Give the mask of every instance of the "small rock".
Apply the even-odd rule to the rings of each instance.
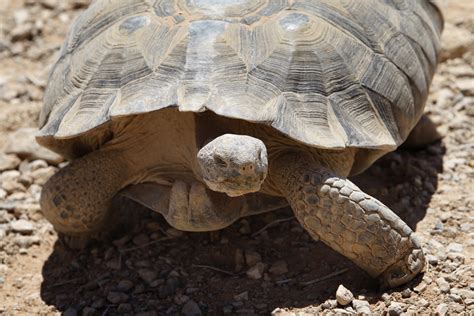
[[[441,39],[442,47],[441,54],[441,61],[454,58],[461,57],[464,53],[474,49],[474,44],[473,35],[467,30],[450,23],[445,23],[443,33]]]
[[[243,235],[249,235],[251,232],[250,224],[249,223],[246,219],[243,219],[239,222],[240,224],[239,232]]]
[[[245,259],[248,266],[251,267],[258,263],[262,261],[262,259],[261,255],[257,252],[252,250],[247,250],[249,251],[245,251]]]
[[[187,295],[177,293],[174,298],[174,302],[179,305],[182,305],[186,303],[190,299]]]
[[[349,304],[353,301],[354,297],[351,291],[346,288],[341,284],[338,288],[336,292],[336,299],[339,304],[343,306],[345,306]]]
[[[271,313],[272,316],[296,316],[296,313],[291,312],[280,308],[275,308]]]
[[[246,292],[243,292],[234,296],[234,300],[239,301],[244,301],[248,300],[249,296],[248,298],[248,291],[244,291]]]
[[[32,223],[26,220],[21,219],[11,223],[11,229],[15,232],[17,232],[23,234],[28,235],[32,233],[34,229],[34,227]]]
[[[202,315],[202,311],[200,309],[198,305],[195,301],[191,300],[189,300],[183,307],[181,311],[184,316],[198,316]]]
[[[462,298],[467,299],[474,299],[474,291],[466,288],[454,288],[450,291],[453,293],[461,296]]]
[[[14,243],[21,248],[28,248],[35,244],[38,245],[40,244],[41,240],[41,238],[37,236],[16,236],[14,239]]]
[[[371,314],[370,305],[368,301],[355,299],[352,302],[352,304],[358,314]]]
[[[238,249],[235,250],[234,261],[234,271],[236,272],[240,272],[243,268],[245,259],[244,258],[244,254],[243,250],[238,248]]]
[[[133,243],[138,246],[141,246],[146,244],[150,241],[148,236],[147,235],[143,233],[138,235],[133,238]]]
[[[97,314],[97,310],[95,308],[89,307],[85,307],[82,311],[82,316],[93,316]]]
[[[153,282],[158,276],[157,272],[147,269],[139,269],[137,272],[142,279],[149,284]]]
[[[344,309],[340,308],[336,308],[332,311],[337,315],[349,315],[354,314]]]
[[[34,160],[37,159],[42,159],[52,164],[56,165],[60,163],[65,160],[61,156],[39,145],[36,141],[35,136],[38,130],[35,128],[20,128],[14,132],[9,134],[6,147],[5,152],[11,154],[15,154],[22,159]]]
[[[332,309],[336,307],[337,307],[337,300],[333,299],[329,299],[327,300],[321,304],[321,308],[324,309]]]
[[[184,234],[184,232],[171,227],[166,230],[166,234],[171,237],[178,238],[182,237]]]
[[[429,264],[434,265],[432,266],[437,266],[438,264],[438,258],[436,256],[432,255],[427,255],[426,258]]]
[[[21,161],[16,155],[0,153],[0,171],[16,169],[14,168],[18,167],[21,162]]]
[[[463,232],[469,232],[471,229],[471,225],[468,223],[464,223],[460,225],[460,230]]]
[[[400,315],[407,310],[407,305],[402,303],[396,302],[391,302],[389,306],[388,307],[388,314],[391,316],[396,316]]]
[[[7,194],[7,193],[4,189],[0,188],[0,200],[4,200],[6,198]]]
[[[122,280],[118,283],[117,288],[120,291],[125,291],[125,292],[130,290],[134,287],[134,283],[130,280],[125,279],[123,280]]]
[[[133,309],[131,304],[127,303],[121,303],[117,308],[117,312],[121,314],[126,313],[128,313],[132,311]]]
[[[92,304],[91,305],[93,308],[98,309],[103,308],[106,304],[106,302],[104,298],[99,298],[95,300],[94,300]]]
[[[120,292],[111,291],[107,296],[107,300],[111,303],[113,304],[117,304],[126,302],[129,298],[129,297],[127,294]]]
[[[436,282],[439,288],[441,293],[448,293],[450,290],[450,286],[448,282],[442,277],[440,277],[436,279]]]
[[[274,262],[271,267],[270,266],[269,272],[276,275],[280,275],[288,273],[288,269],[287,262],[284,260],[279,260],[275,262]]]
[[[417,293],[420,293],[424,291],[425,289],[426,291],[427,285],[425,282],[420,282],[417,286],[412,289]]]
[[[411,295],[411,290],[409,288],[405,288],[407,289],[404,289],[401,293],[402,298],[409,298]]]
[[[436,314],[440,316],[443,316],[447,314],[448,310],[448,305],[444,303],[442,303],[438,305],[436,309]]]
[[[449,252],[462,253],[463,251],[463,245],[458,243],[453,243],[455,242],[451,243],[447,246],[447,251]]]
[[[248,269],[246,273],[249,278],[254,279],[260,279],[262,278],[265,266],[262,262],[259,262],[257,263],[249,269]]]
[[[430,304],[426,299],[422,298],[418,301],[418,305],[422,307],[426,307],[425,308],[429,306]]]
[[[451,293],[448,297],[455,302],[462,302],[462,297],[460,295]]]
[[[52,167],[48,167],[44,168],[38,169],[32,172],[31,171],[31,176],[34,181],[34,183],[39,185],[43,185],[48,181],[50,177],[56,173],[56,168]]]

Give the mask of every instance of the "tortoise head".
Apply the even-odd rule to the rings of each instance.
[[[207,144],[199,151],[197,156],[204,180],[207,185],[211,190],[225,193],[229,196],[238,196],[253,192],[258,192],[266,177],[268,168],[267,150],[263,142],[256,138],[244,135],[225,134],[216,138]]]

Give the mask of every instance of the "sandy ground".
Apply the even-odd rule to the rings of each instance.
[[[287,209],[241,220],[225,230],[212,233],[183,233],[170,228],[160,217],[130,202],[122,201],[120,210],[135,220],[135,226],[122,237],[111,242],[97,243],[81,251],[72,251],[63,246],[50,224],[42,217],[38,203],[41,186],[58,167],[58,157],[31,147],[20,152],[17,147],[28,146],[29,127],[36,127],[48,72],[71,22],[88,4],[88,0],[1,0],[0,8],[0,314],[9,315],[114,315],[118,314],[141,315],[222,315],[240,314],[306,315],[319,312],[345,314],[367,311],[377,314],[400,315],[404,313],[474,314],[474,278],[472,265],[474,254],[474,48],[474,1],[440,1],[446,19],[441,63],[434,78],[426,111],[443,137],[441,141],[418,151],[400,149],[384,157],[362,175],[352,179],[362,188],[395,210],[420,236],[428,262],[424,273],[403,287],[388,291],[380,290],[376,282],[349,261],[307,235]],[[347,306],[339,306],[335,299],[336,290],[341,283],[353,293],[355,300]],[[7,145],[13,134],[16,141]],[[13,148],[17,154],[7,154]]]

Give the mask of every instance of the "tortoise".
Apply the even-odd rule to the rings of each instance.
[[[380,157],[403,143],[422,115],[430,84],[437,62],[443,21],[440,11],[431,1],[375,0],[275,0],[165,0],[149,1],[131,0],[115,1],[97,0],[75,21],[50,75],[40,120],[37,142],[73,161],[50,178],[43,188],[40,204],[45,216],[59,232],[71,236],[88,236],[107,228],[116,214],[111,206],[115,196],[122,194],[162,214],[172,227],[186,231],[209,231],[222,229],[244,216],[275,210],[289,204],[298,220],[314,239],[320,240],[355,263],[386,286],[394,287],[410,281],[422,270],[425,260],[421,247],[410,227],[385,205],[362,191],[347,178],[363,171]]]

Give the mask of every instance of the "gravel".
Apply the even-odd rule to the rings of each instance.
[[[42,217],[39,204],[40,192],[45,181],[64,165],[62,158],[38,145],[34,139],[49,70],[70,23],[88,4],[89,0],[4,0],[0,13],[0,180],[0,314],[84,315],[125,314],[147,316],[173,314],[198,315],[231,314],[296,315],[373,313],[379,315],[427,314],[452,315],[474,313],[474,281],[472,268],[474,240],[474,199],[472,193],[474,186],[474,86],[473,19],[465,13],[474,10],[470,1],[451,1],[448,5],[440,64],[430,90],[426,111],[443,137],[442,141],[417,151],[398,150],[383,157],[363,174],[352,179],[356,184],[395,210],[418,234],[428,263],[424,274],[402,288],[381,293],[376,282],[347,260],[309,237],[296,220],[271,226],[256,236],[251,235],[273,221],[293,215],[288,209],[244,219],[217,233],[185,233],[172,228],[158,215],[145,211],[135,204],[121,201],[119,209],[125,209],[131,222],[137,217],[137,226],[107,241],[93,242],[86,250],[74,251],[65,248],[50,224]],[[339,293],[338,284],[350,286],[352,295]],[[312,280],[311,286],[301,284]]]
[[[353,301],[354,297],[354,296],[351,291],[346,288],[342,285],[339,285],[339,286],[336,292],[336,299],[339,304],[343,306],[345,306],[349,304]]]

